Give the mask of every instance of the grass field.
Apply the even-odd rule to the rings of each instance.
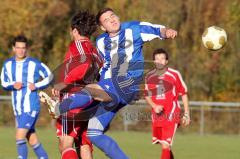
[[[175,159],[240,159],[240,136],[214,135],[209,135],[201,136],[192,134],[188,135],[184,134],[177,134],[175,138],[173,149],[175,155]],[[132,159],[159,159],[160,153],[160,145],[151,145],[151,133],[135,132],[120,132],[112,131],[107,133],[114,138],[128,155]],[[14,136],[15,132],[14,128],[4,127],[0,127],[0,159],[16,159],[16,149]],[[38,134],[40,138],[42,143],[47,150],[50,159],[60,159],[59,153],[57,149],[57,141],[54,129],[49,128],[47,129],[39,129]],[[101,153],[96,147],[94,150],[94,159],[107,159],[102,152]],[[34,154],[30,148],[29,153],[29,159],[36,159]]]

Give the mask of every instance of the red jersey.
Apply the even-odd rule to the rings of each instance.
[[[145,95],[149,96],[156,105],[160,105],[163,106],[163,112],[159,115],[154,112],[154,110],[152,110],[153,119],[152,117],[153,122],[157,125],[163,125],[166,121],[170,121],[179,122],[180,120],[180,105],[178,101],[178,99],[179,95],[183,95],[187,93],[187,88],[184,82],[180,73],[176,70],[167,67],[167,71],[161,75],[156,74],[156,70],[155,69],[151,71],[146,75],[145,80]]]
[[[70,85],[67,89],[67,93],[65,94],[64,94],[63,98],[66,98],[73,93],[78,92],[81,88],[87,84],[92,83],[93,83],[97,76],[98,76],[98,72],[103,63],[101,57],[98,53],[96,49],[92,44],[89,39],[86,39],[82,40],[76,40],[71,42],[69,46],[68,50],[65,56],[64,63],[61,69],[60,80],[66,84]],[[75,109],[70,111],[72,113],[77,113],[81,111],[79,109]]]

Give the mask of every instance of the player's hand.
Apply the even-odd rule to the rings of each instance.
[[[189,125],[191,120],[190,121],[190,117],[189,113],[185,113],[182,118],[182,122],[183,126],[188,126]]]
[[[28,88],[32,91],[36,90],[36,86],[32,83],[29,82]]]
[[[57,89],[54,88],[50,91],[52,91],[52,95],[56,97],[60,97],[60,91]]]
[[[177,31],[169,28],[170,29],[166,29],[165,34],[166,38],[169,38],[174,39],[177,35]]]
[[[153,108],[155,113],[158,114],[160,114],[163,110],[163,106],[157,105],[159,106],[156,106]]]
[[[16,90],[18,90],[22,88],[23,84],[20,82],[15,82],[13,86]]]
[[[53,89],[52,90],[52,95],[56,97],[59,97],[60,95],[60,91],[61,91],[68,86],[64,83],[57,83],[59,84],[55,84]]]

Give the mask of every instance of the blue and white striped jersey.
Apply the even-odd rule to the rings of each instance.
[[[12,103],[15,116],[16,115],[20,115],[24,112],[39,111],[40,109],[40,104],[38,95],[37,90],[46,88],[51,81],[53,77],[49,68],[38,60],[34,58],[28,57],[25,59],[21,61],[17,61],[16,62],[15,57],[13,57],[6,60],[3,65],[1,75],[1,83],[4,89],[11,91],[12,91]],[[22,89],[18,90],[14,89],[13,85],[14,85],[15,82],[20,82],[23,84]],[[36,90],[32,91],[28,88],[28,83],[34,83],[36,88]]]
[[[144,65],[144,59],[142,49],[144,42],[150,41],[153,39],[158,38],[162,39],[165,37],[161,36],[160,28],[166,28],[161,25],[152,24],[147,22],[129,21],[131,22],[126,22],[121,24],[120,32],[117,36],[113,37],[109,37],[109,33],[104,33],[97,38],[97,48],[100,53],[103,57],[104,61],[104,65],[100,71],[101,79],[107,79],[112,78],[114,73],[115,77],[123,76],[127,77],[134,78],[142,77],[143,73]]]

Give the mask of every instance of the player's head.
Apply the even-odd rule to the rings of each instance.
[[[111,34],[111,33],[115,34],[113,33],[118,33],[120,29],[120,22],[119,18],[114,12],[111,8],[105,8],[101,10],[97,13],[96,20],[98,24],[101,28],[102,30],[107,32]]]
[[[168,54],[164,49],[160,48],[156,49],[153,53],[153,59],[156,69],[163,69],[167,67],[168,62],[168,58],[169,58]]]
[[[89,37],[96,31],[97,25],[95,17],[96,16],[92,14],[87,11],[80,11],[75,15],[74,16],[71,21],[71,34],[75,40],[78,36],[82,36]]]
[[[13,51],[17,60],[20,60],[25,58],[27,54],[28,41],[26,37],[23,35],[19,35],[17,36],[13,39],[12,48],[13,46]]]

